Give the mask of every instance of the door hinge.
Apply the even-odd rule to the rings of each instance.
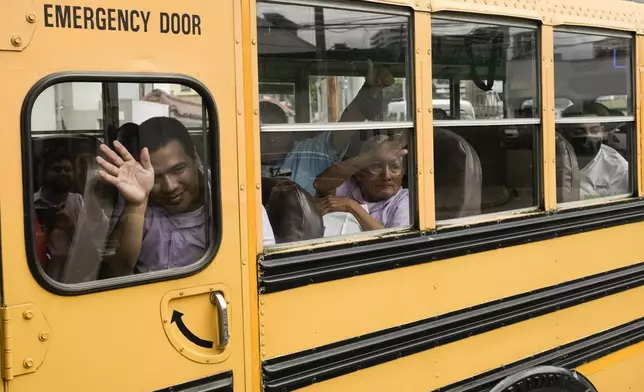
[[[19,52],[24,50],[30,43],[33,37],[37,27],[41,23],[40,19],[44,17],[38,10],[42,10],[42,6],[37,6],[34,0],[27,0],[23,1],[2,2],[2,12],[0,12],[0,51],[10,51]]]
[[[35,372],[43,364],[51,338],[51,329],[43,313],[36,305],[30,303],[0,308],[1,319],[2,351],[1,361],[2,365],[2,379],[10,380],[17,376]]]

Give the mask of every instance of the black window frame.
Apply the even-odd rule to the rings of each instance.
[[[221,246],[222,232],[220,158],[218,111],[214,98],[205,85],[191,76],[180,74],[127,73],[111,72],[61,72],[48,75],[36,82],[27,93],[22,105],[20,122],[22,165],[22,180],[25,240],[28,267],[36,281],[47,291],[60,296],[75,296],[183,278],[199,273],[212,263]],[[31,123],[33,108],[37,98],[48,88],[59,84],[72,82],[103,83],[102,94],[105,95],[104,84],[133,83],[161,83],[185,85],[200,95],[207,117],[207,131],[204,139],[210,175],[208,179],[210,187],[209,197],[209,237],[212,241],[202,258],[189,266],[167,270],[72,284],[58,282],[48,276],[42,269],[37,257],[34,225],[33,176],[33,160]],[[108,119],[106,111],[113,110],[107,102],[103,102],[103,118]]]

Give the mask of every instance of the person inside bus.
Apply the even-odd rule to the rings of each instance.
[[[353,215],[363,231],[406,226],[410,224],[409,199],[409,192],[401,186],[404,174],[403,158],[407,153],[405,138],[400,135],[391,136],[378,135],[369,139],[363,144],[360,154],[330,167],[317,177],[314,184],[319,196],[318,207],[324,214],[343,212]]]
[[[261,132],[261,148],[263,160],[263,176],[269,173],[274,176],[287,175],[300,186],[313,195],[316,193],[313,183],[317,176],[329,167],[343,159],[348,150],[356,131],[338,131],[334,132],[321,132],[315,136],[301,140],[295,140],[294,134],[286,132]],[[358,122],[378,120],[382,115],[382,90],[394,83],[394,78],[386,68],[375,68],[372,60],[367,60],[367,71],[364,84],[354,99],[343,112],[339,121],[344,122]],[[287,117],[279,106],[265,101],[260,104],[260,123],[265,124],[287,123]]]
[[[115,140],[119,141],[136,160],[139,161],[139,125],[132,123],[124,123],[118,130],[115,136]],[[275,243],[274,233],[271,228],[266,211],[263,209],[263,219],[266,224],[264,227],[263,236],[264,245],[271,245]],[[125,202],[121,194],[119,194],[118,199],[114,208],[114,215],[120,216],[123,210]],[[116,219],[112,219],[112,224],[116,223]],[[113,142],[111,146],[115,146]]]
[[[48,260],[41,264],[46,265],[46,273],[53,279],[61,282],[65,281],[64,276],[69,258],[75,254],[87,250],[89,246],[100,244],[102,237],[107,225],[107,217],[97,208],[91,207],[97,203],[88,203],[87,209],[81,194],[73,192],[74,182],[73,156],[64,148],[54,148],[44,154],[43,161],[45,170],[42,187],[34,194],[34,205],[37,218],[46,241],[46,253]]]
[[[205,193],[206,181],[193,141],[184,125],[177,119],[166,117],[155,117],[145,121],[139,126],[138,133],[140,152],[138,162],[133,156],[118,140],[114,142],[115,151],[103,144],[100,148],[105,157],[98,156],[99,174],[104,180],[116,187],[125,201],[123,212],[119,216],[110,237],[118,244],[114,255],[106,260],[112,273],[116,276],[170,269],[189,265],[199,260],[207,250],[206,226],[207,222]]]
[[[630,192],[629,180],[628,163],[614,148],[604,144],[609,130],[605,128],[611,124],[592,123],[564,124],[558,130],[570,143],[573,147],[580,164],[580,196],[582,200],[587,199],[625,194]],[[593,102],[584,105],[581,111],[578,106],[573,106],[567,109],[562,113],[562,117],[572,117],[581,116],[585,117],[600,116],[609,116],[609,110],[599,103]]]

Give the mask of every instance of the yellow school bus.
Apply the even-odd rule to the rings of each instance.
[[[94,0],[58,2],[7,0],[0,4],[1,141],[0,150],[1,372],[4,392],[59,391],[438,391],[644,392],[644,287],[644,250],[640,245],[644,216],[643,136],[644,6],[631,1],[567,0],[293,0],[209,1]]]

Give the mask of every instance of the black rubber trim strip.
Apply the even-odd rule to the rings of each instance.
[[[314,349],[288,355],[263,362],[263,379],[266,392],[294,390],[316,382],[336,377],[443,345],[469,337],[587,302],[596,299],[628,290],[644,284],[644,263],[638,264],[504,299],[483,304],[472,308],[461,310],[436,317],[350,339]]]
[[[549,365],[572,369],[615,352],[644,340],[644,317],[634,321],[551,350],[533,356],[456,383],[435,390],[432,392],[487,392],[506,377],[513,374],[536,366]]]
[[[155,391],[156,392],[233,392],[233,373],[230,371],[218,374],[201,379],[192,381],[182,384],[173,386]]]
[[[221,244],[222,234],[221,193],[218,114],[216,105],[210,92],[205,85],[190,76],[177,74],[91,72],[63,72],[49,75],[38,81],[29,91],[24,99],[21,111],[22,167],[24,220],[26,252],[29,268],[36,281],[48,291],[58,295],[71,296],[103,291],[180,278],[198,273],[209,265],[217,253]],[[200,262],[184,269],[180,272],[170,270],[157,273],[136,274],[127,277],[101,280],[76,284],[63,284],[48,277],[37,260],[35,245],[35,233],[33,225],[33,159],[31,132],[31,121],[33,106],[38,96],[48,88],[57,84],[71,82],[89,82],[100,83],[104,82],[123,83],[160,83],[181,84],[191,88],[201,96],[203,105],[207,109],[209,131],[205,137],[206,145],[209,154],[208,163],[210,169],[212,229],[212,244]]]
[[[277,292],[316,283],[425,263],[484,251],[533,242],[636,222],[644,221],[644,199],[631,200],[601,206],[573,209],[553,214],[545,213],[528,218],[524,217],[499,222],[474,225],[464,229],[461,227],[425,233],[413,233],[363,242],[289,253],[277,253],[260,256],[258,261],[260,268],[259,288],[261,293]]]

